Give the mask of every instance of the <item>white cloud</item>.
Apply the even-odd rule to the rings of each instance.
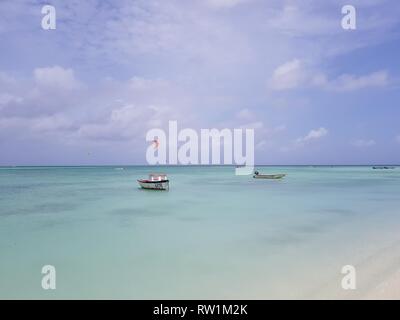
[[[287,152],[303,147],[307,144],[311,143],[312,141],[316,141],[321,139],[327,135],[328,134],[328,130],[323,127],[319,127],[321,128],[310,130],[306,136],[300,137],[296,139],[290,144],[287,146],[283,146],[278,149],[282,152]]]
[[[31,125],[33,130],[36,132],[51,132],[68,131],[76,128],[72,119],[60,114],[48,116],[43,116],[36,118],[32,119]]]
[[[36,68],[34,71],[34,78],[37,84],[40,86],[52,88],[58,88],[66,90],[78,88],[79,87],[79,83],[75,78],[73,69],[65,69],[59,66],[54,66],[52,67]]]
[[[139,140],[144,139],[147,130],[151,128],[159,128],[166,124],[170,119],[178,119],[172,110],[172,109],[166,106],[158,106],[150,105],[146,106],[126,105],[121,107],[113,109],[107,118],[103,121],[83,124],[79,129],[78,132],[79,137],[91,140]]]
[[[243,108],[245,109],[241,109],[238,113],[237,111],[236,116],[237,119],[246,121],[254,119],[254,114],[247,108]]]
[[[268,25],[272,28],[286,35],[292,36],[327,35],[331,35],[340,32],[340,30],[337,26],[337,19],[324,12],[320,12],[319,15],[312,11],[312,6],[308,5],[307,8],[291,4],[289,5],[284,5],[283,8],[276,10],[272,18],[268,21]]]
[[[352,91],[372,87],[384,87],[388,85],[389,79],[387,71],[378,71],[362,76],[357,76],[349,74],[344,74],[340,76],[336,79],[332,81],[328,84],[328,88],[333,90],[342,91]]]
[[[235,6],[248,0],[207,0],[207,3],[211,6],[219,8],[230,8]]]
[[[23,98],[9,94],[10,93],[0,93],[0,109],[4,106],[13,103],[21,103],[23,100]]]
[[[231,120],[220,123],[217,127],[226,128],[238,128],[243,130],[248,129],[253,129],[255,132],[255,148],[258,150],[265,150],[273,146],[276,142],[276,137],[281,133],[286,130],[286,125],[282,124],[273,126],[269,124],[264,123],[263,119],[260,115],[253,111],[247,108],[243,108],[236,112],[234,118]]]
[[[294,59],[283,64],[278,67],[274,70],[273,75],[270,81],[269,85],[271,89],[275,90],[279,90],[292,89],[298,87],[304,80],[304,76],[300,60]]]
[[[17,82],[9,93],[0,91],[0,127],[2,135],[17,133],[26,137],[59,138],[65,143],[84,143],[89,141],[124,141],[144,143],[144,135],[149,128],[162,127],[170,120],[178,120],[181,126],[192,121],[195,116],[193,107],[186,98],[186,92],[173,83],[160,79],[141,78],[136,76],[126,81],[118,81],[110,78],[90,86],[82,83],[75,78],[73,70],[58,66],[34,69],[32,78]],[[79,87],[86,90],[74,90],[72,94],[70,90]]]
[[[242,125],[238,127],[241,129],[252,129],[257,130],[264,129],[264,125],[262,121],[256,121],[254,122],[250,122]]]
[[[298,59],[294,59],[279,66],[275,69],[271,78],[270,78],[268,87],[273,90],[287,90],[302,87],[314,87],[332,91],[353,91],[367,88],[378,87],[386,87],[389,83],[389,76],[386,70],[377,71],[369,74],[358,76],[351,74],[343,74],[334,79],[330,79],[324,73],[306,65],[306,63]]]
[[[169,83],[165,80],[161,79],[148,79],[136,76],[132,77],[129,81],[129,85],[132,89],[137,90],[147,90],[157,88],[158,91],[162,88],[167,88],[169,87]]]
[[[82,108],[81,104],[85,87],[82,83],[75,78],[73,69],[66,69],[60,66],[53,66],[34,69],[31,77],[14,79],[14,81],[8,81],[4,87],[0,82],[0,104],[1,116],[5,117],[30,118],[52,115],[63,112],[67,109]]]
[[[358,139],[354,141],[353,140],[352,145],[353,145],[360,148],[372,147],[372,146],[376,145],[376,143],[375,141],[371,139],[367,140],[363,139]]]
[[[31,137],[35,136],[41,139],[48,137],[52,138],[63,136],[63,140],[65,143],[67,135],[77,129],[77,125],[74,123],[73,119],[65,115],[59,114],[53,115],[40,115],[36,117],[28,118],[30,117],[14,117],[16,116],[0,118],[0,129],[9,130],[15,135],[26,138],[27,136]]]
[[[309,132],[306,136],[298,138],[296,141],[297,143],[301,143],[302,144],[312,140],[316,140],[321,138],[327,135],[328,134],[328,130],[323,127],[318,128],[320,129],[314,129]]]
[[[0,129],[7,129],[19,127],[21,126],[21,119],[14,117],[0,117]]]

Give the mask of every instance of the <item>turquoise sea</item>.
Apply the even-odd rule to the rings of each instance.
[[[373,170],[369,167],[256,167],[261,173],[288,173],[282,181],[256,180],[249,176],[235,176],[233,167],[154,167],[136,166],[116,167],[0,167],[0,298],[77,299],[178,299],[207,298],[236,299],[362,297],[400,268],[400,167],[393,170]],[[150,191],[139,189],[136,180],[145,177],[151,171],[168,173],[170,181],[170,191]],[[357,289],[350,293],[341,288],[341,267],[352,264],[357,270]],[[53,265],[56,269],[56,290],[44,290],[41,286],[43,265]]]

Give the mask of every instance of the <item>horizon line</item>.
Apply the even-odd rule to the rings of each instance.
[[[142,164],[82,164],[70,165],[66,164],[48,165],[28,165],[0,165],[0,168],[5,168],[28,167],[245,167],[245,165],[227,164],[190,164],[186,165],[176,164],[160,164],[156,165]],[[339,166],[400,166],[400,164],[391,164],[387,163],[383,164],[372,163],[368,164],[255,164],[251,167],[262,166],[316,166],[320,167]]]

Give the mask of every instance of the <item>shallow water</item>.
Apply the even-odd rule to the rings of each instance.
[[[235,176],[233,167],[124,167],[124,171],[111,167],[28,167],[4,168],[0,169],[0,298],[151,298],[155,299],[178,298],[240,298],[244,299],[329,297],[340,293],[341,267],[348,264],[367,268],[369,259],[384,249],[400,241],[400,170],[373,170],[369,167],[257,167],[261,173],[288,173],[284,180],[255,180],[250,176]],[[149,171],[162,171],[168,173],[170,181],[170,192],[141,190],[135,180],[146,176]],[[43,290],[41,286],[41,267],[48,264],[55,265],[57,274],[57,290]],[[377,275],[369,275],[357,279],[358,291],[368,290]],[[393,252],[393,259],[385,259],[383,269],[387,269],[397,257]]]

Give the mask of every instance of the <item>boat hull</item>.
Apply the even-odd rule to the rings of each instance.
[[[141,188],[145,189],[154,190],[169,190],[169,180],[154,181],[146,180],[138,180],[138,182]]]
[[[287,175],[285,174],[279,174],[269,175],[265,175],[257,174],[259,175],[254,175],[253,178],[258,179],[281,179]]]

